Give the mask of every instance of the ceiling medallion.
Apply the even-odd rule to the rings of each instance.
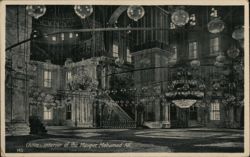
[[[129,6],[127,10],[127,14],[129,18],[135,21],[137,21],[143,17],[145,13],[145,11],[143,7],[141,6],[135,5],[131,5],[133,6]]]
[[[74,8],[75,13],[82,19],[84,19],[90,16],[93,12],[93,6],[91,5],[75,5]]]
[[[42,16],[46,13],[46,6],[44,5],[28,5],[27,7],[26,5],[26,9],[28,13],[28,15],[29,15],[35,18],[36,19],[40,18]]]

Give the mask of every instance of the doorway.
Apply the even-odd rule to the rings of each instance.
[[[177,105],[172,104],[170,108],[170,114],[171,128],[185,128],[198,126],[197,118],[198,118],[197,114],[198,110],[196,106],[194,106],[194,105],[188,108],[182,108],[175,106]]]

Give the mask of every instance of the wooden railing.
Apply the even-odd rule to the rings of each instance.
[[[100,127],[103,128],[136,128],[136,122],[134,121],[101,121],[100,123]]]

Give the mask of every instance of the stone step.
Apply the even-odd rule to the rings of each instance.
[[[6,133],[5,131],[6,136],[10,136],[23,135],[28,135],[30,131],[30,129],[27,123],[26,123],[20,122],[22,123],[6,123]]]
[[[163,127],[162,122],[158,121],[154,122],[144,122],[143,125],[149,128],[162,128]]]

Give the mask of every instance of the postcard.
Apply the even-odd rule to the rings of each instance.
[[[1,5],[1,80],[1,156],[146,156],[249,156],[249,4],[246,0],[210,1],[164,1],[160,0],[118,1],[55,1],[2,0]]]

